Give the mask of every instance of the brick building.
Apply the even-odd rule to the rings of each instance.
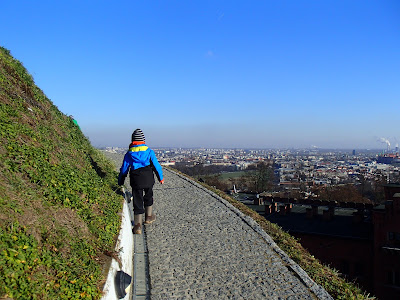
[[[292,199],[287,199],[267,197],[262,199],[256,199],[251,207],[261,213],[265,214],[266,219],[277,224],[294,236],[300,239],[301,244],[315,256],[323,262],[337,269],[350,280],[354,280],[368,292],[376,296],[380,299],[400,299],[400,184],[389,184],[384,187],[386,204],[375,207],[369,204],[353,203],[336,203],[317,201],[305,201],[301,203]]]
[[[373,212],[374,236],[374,291],[376,296],[380,299],[400,299],[400,185],[385,185],[385,196],[386,204],[375,208]]]

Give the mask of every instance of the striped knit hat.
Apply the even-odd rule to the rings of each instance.
[[[135,141],[145,142],[145,137],[141,129],[136,129],[132,134],[132,142]]]

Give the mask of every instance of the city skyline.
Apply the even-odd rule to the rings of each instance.
[[[149,144],[155,147],[276,148],[385,149],[387,140],[394,149],[400,139],[397,109],[400,93],[400,56],[400,5],[396,0],[339,2],[335,1],[292,1],[216,2],[156,1],[149,3],[126,1],[75,1],[66,3],[46,1],[6,1],[2,3],[2,17],[0,21],[0,46],[7,48],[16,59],[20,60],[32,75],[36,83],[63,113],[74,116],[84,133],[96,147],[115,146],[128,146],[133,129],[141,128]]]

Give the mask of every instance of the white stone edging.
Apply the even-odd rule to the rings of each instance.
[[[128,203],[125,198],[123,205],[121,227],[117,242],[115,248],[115,252],[117,253],[118,257],[122,263],[122,268],[119,267],[119,264],[116,259],[112,258],[112,261],[108,273],[107,279],[103,289],[103,293],[102,300],[113,300],[120,299],[117,294],[115,284],[115,278],[117,271],[122,271],[128,274],[133,278],[133,261],[134,241],[132,231],[132,226]],[[131,284],[126,291],[127,295],[123,299],[131,299],[132,288],[133,284],[133,279]]]

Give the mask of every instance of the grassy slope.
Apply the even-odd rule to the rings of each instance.
[[[204,183],[198,183],[212,191],[229,202],[234,206],[245,214],[251,217],[264,229],[284,252],[300,266],[315,282],[324,287],[327,292],[335,299],[373,299],[375,298],[362,291],[356,284],[347,281],[341,277],[339,272],[323,264],[306,250],[301,245],[295,238],[283,230],[282,228],[275,224],[270,222],[253,210],[248,207],[244,204],[232,198],[221,191],[211,187]],[[189,176],[174,169],[174,171],[193,179]]]
[[[10,55],[8,50],[0,47],[0,297],[53,299],[74,298],[99,298],[108,260],[104,253],[113,249],[120,224],[119,212],[122,207],[122,197],[113,191],[117,190],[115,168],[100,152],[93,148],[77,126],[73,123],[71,119],[60,112],[35,84],[31,76],[21,64]]]

